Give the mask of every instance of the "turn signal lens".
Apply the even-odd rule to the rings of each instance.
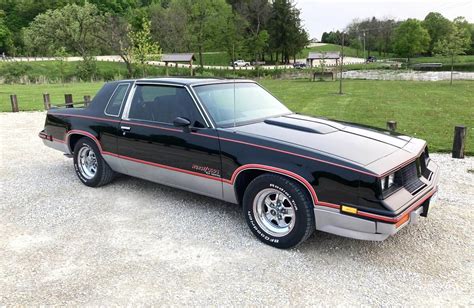
[[[357,214],[358,210],[355,208],[347,206],[342,206],[341,209],[341,211],[353,214]]]
[[[400,221],[399,221],[394,225],[398,228],[399,227],[409,220],[409,214],[406,214],[406,215],[402,217]]]

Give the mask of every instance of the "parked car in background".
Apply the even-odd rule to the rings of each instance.
[[[261,66],[266,64],[266,62],[264,61],[252,61],[251,64],[253,66]]]
[[[307,67],[306,63],[302,62],[295,62],[293,65],[294,68],[298,69],[302,69]]]
[[[247,62],[243,60],[237,60],[232,63],[234,65],[232,66],[241,67],[246,67],[250,66],[250,62]]]
[[[366,61],[368,63],[372,63],[377,61],[376,57],[373,56],[369,56]]]
[[[394,234],[407,225],[418,222],[420,216],[426,216],[433,203],[439,176],[439,168],[430,158],[425,141],[384,130],[338,121],[295,114],[254,81],[180,78],[159,78],[155,79],[126,80],[107,83],[96,95],[88,108],[50,109],[46,115],[45,128],[39,134],[45,145],[63,152],[73,159],[74,169],[80,181],[91,188],[109,184],[116,174],[120,173],[179,188],[229,202],[242,205],[244,218],[252,232],[264,243],[280,248],[289,248],[301,243],[317,230],[357,239],[380,241]]]

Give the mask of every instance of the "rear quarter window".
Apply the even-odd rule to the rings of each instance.
[[[128,82],[127,84],[119,84],[113,93],[106,107],[105,112],[106,115],[115,116],[119,116],[124,101],[129,87],[129,86]]]

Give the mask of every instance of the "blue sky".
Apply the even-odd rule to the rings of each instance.
[[[423,19],[429,12],[434,11],[439,12],[451,20],[458,16],[463,16],[472,23],[474,23],[474,0],[366,0],[362,1],[340,0],[296,0],[297,7],[301,9],[302,13],[302,18],[311,38],[315,37],[319,39],[324,31],[341,30],[355,18],[363,19],[374,16],[378,18],[388,17],[400,20],[411,18]]]

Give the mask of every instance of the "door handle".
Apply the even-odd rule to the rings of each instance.
[[[121,126],[122,134],[123,136],[127,135],[125,134],[131,130],[132,129],[128,126]]]

